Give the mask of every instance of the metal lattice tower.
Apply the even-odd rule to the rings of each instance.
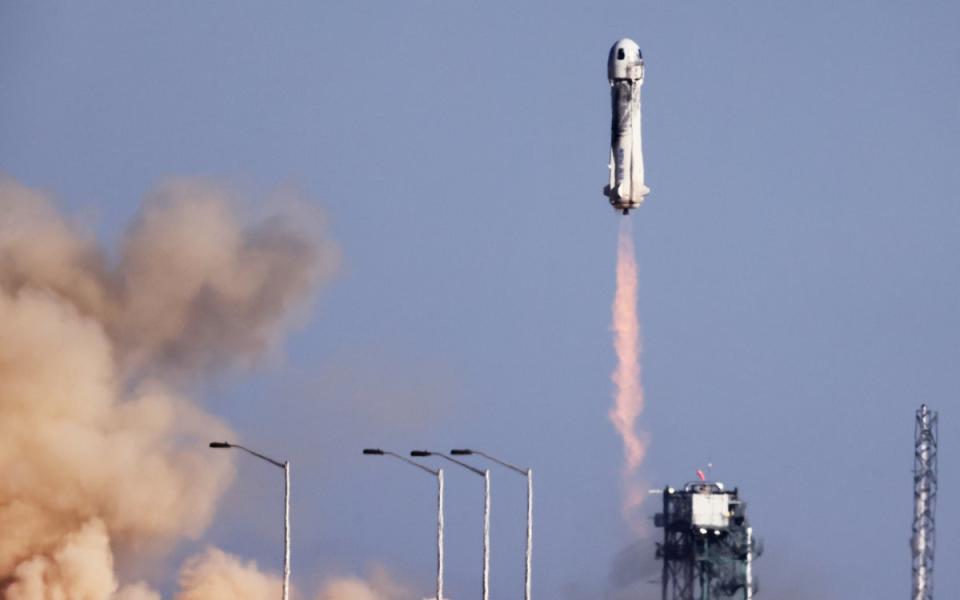
[[[681,491],[669,487],[663,490],[663,512],[656,515],[655,525],[664,529],[663,543],[657,543],[657,557],[662,560],[662,600],[705,600],[725,598],[753,599],[755,584],[752,573],[752,562],[759,552],[745,515],[745,504],[739,499],[737,490],[725,490],[722,483],[695,482],[686,485]]]
[[[914,495],[914,514],[911,545],[912,549],[912,600],[933,600],[933,578],[935,535],[935,515],[937,484],[937,435],[938,415],[923,404],[916,412],[915,434]]]

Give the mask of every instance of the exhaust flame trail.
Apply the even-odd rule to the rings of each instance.
[[[612,308],[612,328],[617,361],[617,366],[611,376],[615,389],[615,402],[609,416],[624,444],[624,465],[622,471],[625,498],[623,507],[624,517],[636,527],[642,526],[642,521],[631,517],[644,498],[642,487],[635,478],[646,452],[647,442],[636,431],[636,422],[644,407],[644,394],[642,386],[640,360],[641,347],[640,328],[637,309],[638,275],[631,227],[629,219],[621,219],[618,242],[615,297]]]

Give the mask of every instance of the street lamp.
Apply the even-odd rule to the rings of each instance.
[[[434,470],[399,454],[377,448],[364,448],[362,454],[376,456],[391,456],[431,474],[436,477],[438,486],[437,517],[437,567],[436,590],[436,600],[443,600],[443,563],[444,557],[443,553],[444,545],[444,476],[442,468]]]
[[[525,475],[527,482],[527,510],[526,533],[525,574],[525,600],[531,600],[532,576],[532,549],[533,533],[532,529],[533,511],[533,490],[532,469],[523,469],[477,450],[467,449],[453,449],[450,453],[455,456],[466,456],[475,455],[485,458],[521,475]]]
[[[284,503],[285,507],[284,516],[284,572],[282,592],[282,600],[289,600],[290,561],[291,555],[290,544],[290,461],[280,462],[243,446],[226,442],[211,442],[208,447],[218,449],[227,449],[234,448],[242,450],[250,454],[284,470],[285,488]]]
[[[489,567],[490,545],[489,541],[490,521],[490,473],[488,469],[482,470],[442,453],[422,450],[411,451],[411,456],[418,457],[438,456],[456,464],[484,478],[485,493],[484,498],[483,543],[482,600],[489,600]]]

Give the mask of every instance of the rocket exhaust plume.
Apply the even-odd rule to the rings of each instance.
[[[612,308],[612,326],[614,346],[617,357],[617,365],[611,377],[615,387],[615,403],[608,416],[622,439],[624,450],[624,464],[622,470],[624,493],[623,513],[628,522],[636,529],[641,528],[643,523],[635,514],[644,497],[642,485],[636,479],[638,470],[644,459],[647,443],[636,431],[636,422],[644,407],[644,393],[642,388],[640,358],[641,350],[641,334],[637,310],[638,274],[630,220],[621,218],[618,240],[615,299]]]

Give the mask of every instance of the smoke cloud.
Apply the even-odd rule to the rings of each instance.
[[[113,598],[117,600],[158,600],[160,596],[141,583],[119,589],[113,573],[112,557],[106,530],[102,522],[98,520],[92,520],[65,536],[47,555],[37,555],[20,563],[13,572],[12,581],[3,596],[9,600],[58,599],[100,599]]]
[[[262,573],[253,561],[245,562],[216,548],[209,548],[205,553],[187,560],[183,567],[179,581],[180,591],[176,600],[272,600],[280,596],[282,585],[280,578]]]
[[[644,459],[647,443],[636,431],[636,422],[644,407],[644,394],[641,379],[640,355],[641,351],[641,335],[637,310],[638,273],[630,223],[628,219],[621,219],[618,242],[615,297],[612,309],[612,329],[617,362],[612,378],[615,388],[615,401],[609,416],[623,443],[624,451],[624,463],[622,471],[624,494],[623,512],[625,517],[635,529],[642,530],[643,522],[636,513],[644,497],[643,485],[636,480],[637,472]]]
[[[374,567],[369,576],[365,579],[354,577],[345,577],[329,579],[325,582],[315,600],[409,600],[418,597],[414,592],[396,581],[383,567]]]
[[[142,582],[120,584],[113,564],[116,554],[133,561],[153,556],[183,539],[197,538],[210,523],[217,501],[234,476],[229,454],[207,451],[206,441],[232,437],[229,427],[180,394],[181,382],[208,377],[220,369],[246,366],[277,344],[291,317],[335,266],[336,252],[320,231],[304,230],[303,220],[280,216],[245,225],[236,215],[225,190],[197,181],[169,182],[149,197],[112,258],[86,233],[57,212],[45,196],[8,178],[0,178],[0,415],[0,596],[9,600],[159,600],[159,595]],[[185,565],[181,600],[241,598],[218,593],[219,573],[244,571],[248,567],[213,550]],[[257,590],[272,589],[272,579],[249,577],[242,598],[259,598]]]
[[[180,591],[175,600],[273,600],[281,594],[282,584],[280,577],[263,573],[253,561],[245,561],[215,548],[208,548],[204,553],[188,559],[184,565],[179,581]],[[375,566],[366,578],[352,576],[334,577],[326,579],[315,597],[316,600],[410,600],[418,597],[413,591],[399,583],[383,567]]]

